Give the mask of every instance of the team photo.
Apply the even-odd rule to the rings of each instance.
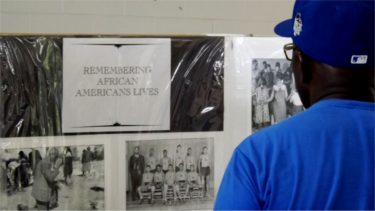
[[[169,208],[185,210],[194,209],[211,209],[214,197],[214,154],[213,139],[207,138],[201,138],[197,139],[159,140],[127,141],[127,189],[126,191],[127,209],[132,210],[157,209],[162,209]]]

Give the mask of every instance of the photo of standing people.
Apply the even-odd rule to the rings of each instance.
[[[252,128],[254,133],[255,131],[279,122],[304,110],[302,103],[295,88],[295,85],[290,62],[284,59],[252,59],[252,66],[251,92],[252,102]]]
[[[104,204],[104,145],[95,145],[93,146],[75,146],[53,147],[23,148],[25,149],[0,149],[0,156],[1,161],[0,172],[1,182],[0,187],[1,202],[0,210],[6,209],[9,210],[88,210],[105,209]]]
[[[212,138],[197,138],[193,139],[127,141],[126,147],[127,171],[126,206],[127,210],[154,210],[170,209],[177,210],[212,209],[214,198],[214,144]]]

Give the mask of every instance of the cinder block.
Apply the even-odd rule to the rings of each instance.
[[[184,4],[183,9],[185,18],[196,18],[209,19],[232,20],[241,20],[246,21],[246,12],[245,8],[246,4],[246,0],[205,0],[201,1],[195,0],[184,0]]]
[[[162,18],[159,18],[155,19],[155,29],[156,33],[165,34],[202,34],[213,33],[213,24],[211,20],[189,19],[176,19]]]
[[[126,0],[125,3],[125,15],[127,16],[131,16],[158,17],[183,17],[184,13],[184,8],[183,10],[184,5],[184,1],[180,0]]]
[[[234,34],[240,34],[247,35],[251,33],[251,32],[248,26],[248,23],[243,21],[230,21],[216,20],[218,21],[214,21],[213,28],[213,32],[215,33]]]
[[[0,0],[0,5],[1,11],[17,13],[39,13],[43,14],[56,13],[62,13],[62,0]]]
[[[62,16],[60,15],[46,14],[34,14],[29,16],[29,32],[34,33],[62,33],[62,26],[61,28],[62,22]]]
[[[253,21],[255,22],[248,22],[248,28],[251,34],[252,34],[255,36],[277,36],[274,32],[274,28],[278,21],[266,21],[262,22],[258,21]]]
[[[124,11],[124,1],[122,0],[63,0],[63,5],[64,13],[69,14],[93,14],[98,15],[96,14],[117,15],[121,15]]]
[[[63,12],[62,1],[63,0],[33,0],[31,1],[29,0],[30,3],[29,10],[30,13],[36,13],[47,14],[51,13],[56,14],[60,14]]]
[[[291,17],[293,8],[294,1],[292,0],[252,0],[246,2],[246,19],[249,21],[279,21],[284,20]]]
[[[0,0],[0,10],[1,12],[16,13],[28,13],[29,11],[30,3],[32,2],[25,0]]]
[[[96,33],[93,29],[93,24],[95,16],[87,15],[74,15],[70,14],[68,15],[66,14],[62,16],[62,23],[61,27],[63,33],[74,34],[81,34]]]
[[[28,15],[26,14],[11,14],[3,12],[1,12],[0,15],[0,32],[5,33],[25,33],[29,32],[28,17]]]
[[[94,18],[94,29],[95,33],[108,34],[155,34],[155,27],[154,18],[134,17],[107,17],[99,16]]]
[[[83,15],[35,15],[30,15],[29,22],[29,32],[34,33],[49,33],[70,34],[88,34],[93,33],[93,16]]]

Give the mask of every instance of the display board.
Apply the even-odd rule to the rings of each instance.
[[[158,210],[162,209],[185,210],[211,210],[223,174],[232,152],[242,140],[253,132],[287,118],[301,110],[293,90],[293,78],[290,74],[290,65],[285,59],[282,47],[291,40],[278,38],[254,38],[238,36],[199,36],[169,37],[163,36],[137,37],[115,36],[0,36],[0,109],[5,112],[0,114],[0,157],[1,161],[0,176],[0,209],[33,209],[43,193],[39,188],[48,187],[43,199],[52,208],[58,210],[93,210],[97,209],[118,210]],[[49,169],[52,183],[42,186],[40,174],[43,169]],[[176,180],[163,179],[162,184],[157,184],[158,177],[171,178],[172,172]],[[143,90],[141,96],[136,96],[139,90]],[[147,185],[151,177],[154,181]]]
[[[148,132],[153,131],[174,132],[223,131],[224,49],[224,37],[186,37],[164,38],[141,38],[111,37],[104,38],[64,36],[2,36],[0,50],[2,88],[0,108],[5,111],[0,118],[0,137],[58,136],[66,134],[75,134],[103,132]]]

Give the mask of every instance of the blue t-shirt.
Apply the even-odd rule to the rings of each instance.
[[[240,144],[235,151],[224,175],[216,200],[215,209],[238,210],[245,209],[249,210],[254,209],[313,209],[317,210],[330,209],[374,209],[375,197],[374,173],[375,103],[333,99],[320,101],[305,111],[289,119],[271,127],[262,130],[249,137]]]

